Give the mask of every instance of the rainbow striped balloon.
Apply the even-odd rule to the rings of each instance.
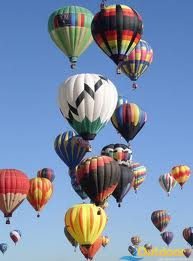
[[[147,171],[146,167],[142,165],[139,163],[132,163],[130,167],[134,175],[134,180],[133,187],[136,193],[137,193],[137,191],[139,187],[144,181],[147,175]]]
[[[145,41],[144,40],[140,40],[136,47],[127,57],[124,61],[120,63],[118,67],[120,68],[121,72],[122,72],[132,80],[130,81],[137,81],[140,76],[146,71],[153,60],[153,50],[149,44]]]
[[[115,110],[111,118],[111,121],[113,125],[122,136],[128,142],[134,138],[144,126],[147,120],[147,114],[139,108],[139,106],[133,103],[124,103],[115,109]]]
[[[154,211],[151,216],[151,220],[155,227],[161,232],[166,228],[169,223],[171,219],[171,217],[167,212],[166,210],[156,210],[158,211]]]
[[[91,245],[98,239],[105,227],[107,222],[107,217],[105,212],[102,208],[98,207],[97,207],[93,204],[77,204],[67,210],[64,220],[65,224],[66,227],[71,236],[81,245],[86,246],[84,245],[89,246]]]

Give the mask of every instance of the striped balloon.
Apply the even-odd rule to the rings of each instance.
[[[158,211],[154,211],[151,216],[151,220],[155,227],[161,232],[163,232],[165,228],[166,228],[169,223],[171,219],[171,216],[165,211],[167,210],[156,210]]]
[[[93,19],[91,26],[92,34],[95,41],[99,47],[108,56],[118,65],[120,61],[122,61],[126,56],[128,54],[135,48],[139,41],[140,41],[143,29],[142,19],[138,13],[133,9],[125,5],[111,5],[106,7],[96,14]]]
[[[134,138],[139,132],[143,127],[147,120],[147,114],[139,108],[139,106],[133,103],[123,103],[123,104],[116,108],[111,118],[111,121],[115,129],[122,135],[124,139],[128,142]]]
[[[53,186],[51,182],[46,178],[42,178],[38,177],[36,178],[32,178],[30,181],[30,187],[27,199],[32,206],[38,213],[37,217],[41,216],[40,215],[39,213],[45,206],[50,199],[52,195],[53,191]]]
[[[74,239],[70,234],[67,229],[68,228],[64,227],[64,233],[66,237],[71,244],[75,249],[76,252],[76,247],[78,246],[78,242],[75,240]]]
[[[93,14],[87,9],[83,7],[77,6],[66,6],[55,11],[50,15],[48,23],[48,29],[50,36],[53,41],[69,59],[71,63],[71,68],[75,67],[78,57],[85,51],[92,42],[93,38],[91,32],[91,23],[93,18]]]
[[[69,138],[67,137],[67,133],[65,132],[63,133],[58,135],[55,140],[54,145],[55,151],[60,158],[68,167],[72,169],[76,167],[82,160],[86,154],[86,153],[91,151],[91,147],[88,141],[83,140],[80,136],[76,135],[77,136],[69,136]]]
[[[174,236],[173,232],[163,232],[161,235],[161,236],[163,240],[167,245],[168,247],[172,241]]]
[[[136,194],[138,192],[136,191],[140,188],[139,187],[144,181],[147,175],[147,171],[146,167],[142,165],[139,163],[131,163],[130,167],[134,176],[134,180],[133,187],[135,191]]]
[[[119,64],[119,67],[121,71],[131,79],[131,81],[137,81],[140,76],[146,71],[153,60],[153,51],[151,47],[146,41],[142,40],[140,40],[136,47],[127,57],[124,61]]]
[[[124,163],[125,165],[129,165],[132,160],[132,152],[131,147],[124,144],[110,144],[102,148],[101,153],[101,155],[105,155],[111,157],[115,160],[120,164]]]
[[[185,228],[183,231],[183,236],[186,241],[193,247],[193,227],[187,227],[189,228]]]
[[[117,186],[119,181],[121,172],[119,164],[110,157],[106,156],[97,156],[90,158],[86,159],[83,161],[81,163],[78,167],[77,172],[78,181],[85,192],[92,201],[93,202],[97,205],[98,205],[102,206],[110,195],[111,195]]]
[[[6,224],[10,224],[10,222],[9,218],[12,217],[13,212],[15,211],[26,198],[29,190],[29,180],[26,174],[19,170],[15,169],[0,169],[0,209],[4,214],[5,219],[6,217]]]
[[[105,212],[102,208],[98,207],[97,207],[93,204],[77,204],[79,205],[75,205],[66,211],[64,222],[65,220],[65,225],[68,231],[75,240],[81,245],[89,247],[91,245],[97,240],[103,231],[106,225],[107,221],[107,217]]]
[[[167,174],[162,175],[159,177],[159,181],[160,185],[163,189],[165,191],[168,193],[168,197],[170,194],[171,190],[175,187],[177,183],[175,179],[169,174],[171,173],[167,173]]]
[[[55,177],[54,171],[50,168],[44,168],[37,171],[37,177],[46,178],[52,182],[54,181]]]
[[[109,245],[110,240],[109,237],[105,236],[102,236],[102,246],[105,247],[108,243]]]
[[[137,245],[138,247],[141,242],[141,238],[138,236],[134,236],[132,237],[131,238],[131,243],[135,246],[137,247]]]
[[[189,167],[186,165],[177,165],[179,166],[174,166],[171,171],[171,174],[178,183],[179,183],[181,187],[181,189],[186,182],[187,182],[190,177],[191,172],[190,167]]]

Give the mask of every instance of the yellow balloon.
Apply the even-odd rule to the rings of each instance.
[[[88,246],[94,243],[99,237],[103,231],[106,225],[107,221],[107,216],[105,212],[102,208],[98,207],[93,204],[77,204],[67,210],[64,220],[65,224],[66,227],[71,236],[81,245],[86,245]]]

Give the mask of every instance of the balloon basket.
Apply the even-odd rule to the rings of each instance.
[[[6,220],[6,224],[10,224],[10,221],[8,217]]]

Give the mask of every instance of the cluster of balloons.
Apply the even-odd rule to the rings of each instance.
[[[162,175],[159,178],[159,182],[162,189],[168,193],[168,197],[170,194],[170,193],[174,187],[175,187],[177,183],[183,188],[183,186],[188,180],[190,176],[191,172],[190,167],[186,165],[176,165],[178,166],[174,166],[169,173]]]
[[[15,245],[19,242],[21,238],[21,234],[20,230],[14,230],[10,232],[10,237],[15,244]],[[0,250],[3,254],[7,251],[8,247],[8,244],[6,243],[0,243]]]
[[[99,12],[93,15],[91,11],[83,7],[77,6],[66,6],[58,9],[50,15],[48,23],[48,31],[51,38],[58,48],[68,57],[71,64],[71,68],[75,68],[78,58],[88,47],[93,41],[93,39],[100,49],[118,66],[117,69],[119,73],[122,72],[133,81],[136,81],[147,69],[152,62],[153,58],[153,51],[149,43],[141,39],[143,32],[143,24],[141,16],[135,10],[128,6],[119,4],[115,5],[105,6],[105,0],[102,0],[101,9]],[[136,88],[137,86],[134,82],[133,87]]]

